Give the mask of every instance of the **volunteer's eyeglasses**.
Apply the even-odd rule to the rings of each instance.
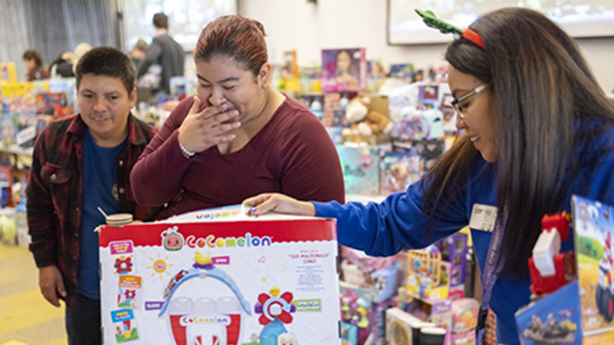
[[[461,119],[464,119],[465,117],[460,110],[458,106],[459,103],[479,93],[488,87],[484,84],[477,87],[473,90],[466,94],[452,101],[451,102],[450,104]]]

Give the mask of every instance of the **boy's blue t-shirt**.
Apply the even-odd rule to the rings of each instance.
[[[83,166],[83,189],[82,212],[80,226],[80,242],[78,270],[77,274],[78,286],[78,292],[92,299],[100,299],[99,274],[99,249],[98,234],[94,232],[96,227],[107,222],[104,217],[99,211],[99,206],[108,214],[114,214],[119,212],[119,202],[117,188],[116,168],[119,157],[126,145],[126,141],[116,147],[106,148],[98,146],[88,129],[84,137]]]

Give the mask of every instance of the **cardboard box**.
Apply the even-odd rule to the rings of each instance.
[[[338,276],[336,269],[337,247],[335,221],[326,219],[265,216],[257,219],[241,217],[241,210],[225,208],[220,210],[197,212],[163,222],[118,227],[104,226],[100,232],[101,303],[104,344],[114,344],[133,341],[137,344],[174,344],[178,345],[207,344],[277,344],[278,338],[305,344],[339,344],[339,324],[340,318]]]
[[[614,232],[614,220],[611,216],[611,206],[573,195],[572,199],[573,219],[573,226],[577,264],[578,279],[560,288],[554,292],[519,310],[516,314],[516,319],[519,335],[524,344],[546,343],[551,344],[579,344],[590,345],[614,343],[614,272],[612,264],[613,255],[611,238]]]

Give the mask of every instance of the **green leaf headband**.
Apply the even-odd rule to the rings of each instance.
[[[441,32],[445,34],[449,33],[453,33],[456,39],[464,38],[465,39],[484,49],[486,48],[481,37],[474,31],[468,28],[462,30],[436,17],[432,11],[428,10],[424,11],[417,9],[415,10],[418,14],[423,20],[427,26],[437,29]]]

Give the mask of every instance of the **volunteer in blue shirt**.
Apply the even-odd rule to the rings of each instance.
[[[540,220],[545,215],[570,209],[570,196],[576,194],[614,205],[614,105],[599,86],[573,39],[540,13],[525,9],[512,8],[494,11],[482,16],[448,46],[446,56],[449,66],[449,81],[458,115],[457,127],[462,133],[456,143],[420,181],[410,186],[406,192],[393,194],[380,204],[301,202],[279,194],[265,194],[246,200],[246,204],[254,206],[253,213],[273,212],[337,218],[339,243],[378,256],[392,255],[403,249],[422,248],[457,231],[469,223],[484,285],[492,281],[490,306],[497,316],[497,331],[500,344],[520,344],[513,315],[518,308],[530,302],[528,259],[541,229]],[[501,234],[500,248],[489,250],[492,234]],[[571,238],[562,244],[562,251],[572,250],[573,242]],[[486,265],[488,255],[494,257],[498,265]]]

